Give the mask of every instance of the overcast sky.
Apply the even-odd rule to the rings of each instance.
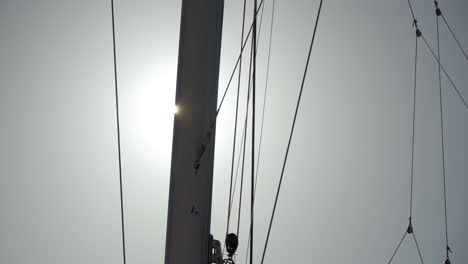
[[[119,188],[114,95],[110,1],[30,0],[0,0],[0,263],[122,263]],[[411,157],[412,94],[414,58],[414,30],[406,0],[325,0],[277,211],[265,263],[387,263],[408,223]],[[115,0],[117,45],[122,137],[123,179],[128,263],[162,263],[164,258],[171,144],[181,3],[177,1]],[[260,259],[290,127],[319,0],[277,0],[262,150],[260,160],[255,227],[255,261]],[[414,194],[414,228],[426,263],[444,263],[445,243],[437,65],[421,41],[419,59],[416,122]],[[468,111],[445,79],[443,89],[445,129],[449,243],[453,251],[451,263],[465,263],[468,259],[468,176]],[[218,118],[213,195],[212,232],[217,239],[224,240],[230,176],[235,95],[232,88]],[[242,1],[225,1],[220,80],[221,96],[238,55],[242,20]],[[468,99],[468,65],[446,27],[441,24],[441,60],[464,97]],[[468,49],[468,2],[462,0],[440,1],[441,8],[461,43]],[[258,54],[258,94],[263,96],[272,0],[266,0]],[[432,1],[414,0],[414,10],[423,33],[435,49],[435,19]],[[407,238],[394,263],[419,263],[414,243]],[[248,230],[248,206],[243,206],[238,263],[244,263]],[[244,64],[242,86],[246,89],[248,64]],[[261,114],[263,99],[259,96],[257,117]]]

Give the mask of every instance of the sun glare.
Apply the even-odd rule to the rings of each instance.
[[[170,153],[172,144],[172,136],[174,117],[180,110],[174,103],[175,99],[175,80],[176,76],[175,72],[176,68],[174,66],[174,73],[167,72],[167,70],[153,69],[140,76],[135,76],[135,82],[133,85],[131,99],[129,106],[127,118],[131,133],[131,137],[135,147],[139,149],[149,158],[165,159],[165,157],[170,157]]]

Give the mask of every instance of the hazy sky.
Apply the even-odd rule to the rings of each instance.
[[[0,0],[0,263],[122,263],[120,223],[120,209],[114,97],[110,1],[28,0]],[[325,0],[278,207],[265,263],[387,263],[408,223],[411,152],[412,93],[414,58],[414,31],[406,0]],[[162,263],[164,258],[172,127],[181,2],[177,1],[115,0],[120,101],[127,254],[128,263]],[[318,0],[277,0],[263,142],[259,171],[255,229],[255,260],[259,261],[264,241],[318,4]],[[414,193],[414,227],[426,263],[444,263],[445,243],[437,73],[437,65],[421,41],[418,74]],[[443,80],[449,237],[452,263],[465,263],[468,259],[468,195],[465,190],[468,185],[468,113],[448,81]],[[218,118],[213,197],[212,232],[217,239],[224,239],[231,160],[235,94],[232,88]],[[239,51],[243,0],[225,2],[220,81],[221,96]],[[445,26],[441,25],[442,62],[463,94],[468,100],[468,65]],[[468,2],[461,0],[439,1],[443,12],[463,45],[468,48]],[[272,0],[266,0],[258,57],[258,94],[263,95]],[[414,9],[423,33],[435,49],[435,19],[432,1],[413,0]],[[409,238],[403,245],[394,263],[418,263],[418,256],[413,242]],[[249,207],[246,200],[242,216],[238,262],[243,263],[245,257]],[[244,66],[242,85],[246,88],[247,62]],[[261,115],[262,99],[258,95],[257,117]]]

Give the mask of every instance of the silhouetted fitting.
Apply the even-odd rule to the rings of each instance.
[[[417,37],[421,37],[422,35],[421,31],[420,31],[418,27],[416,30],[416,35]]]
[[[224,259],[222,263],[225,264],[235,264],[235,262],[231,259]]]
[[[440,9],[438,8],[436,8],[436,14],[437,16],[441,16],[441,14],[442,14]]]
[[[451,264],[450,259],[448,257],[445,262],[445,264]]]
[[[413,233],[413,229],[411,221],[410,221],[409,225],[407,229],[407,233],[410,234],[411,234]]]
[[[194,162],[193,167],[197,172],[200,167],[200,161],[198,160]]]
[[[226,235],[226,241],[225,239],[226,248],[229,257],[232,257],[235,253],[238,247],[238,239],[237,235],[236,235],[232,233]]]
[[[437,9],[439,4],[438,1],[434,1],[434,3],[436,7]]]

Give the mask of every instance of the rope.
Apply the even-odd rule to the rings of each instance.
[[[321,0],[319,6],[315,23],[312,37],[310,45],[306,63],[299,93],[292,125],[289,137],[285,155],[281,172],[281,174],[275,199],[272,214],[270,220],[269,226],[265,243],[262,256],[261,263],[263,264],[271,232],[272,225],[274,218],[276,210],[278,200],[281,188],[288,156],[293,134],[294,134],[294,130],[297,118],[298,111],[300,104],[302,96],[304,86],[310,60],[312,50],[316,34],[323,3],[323,0]],[[251,245],[254,243],[251,241]],[[251,253],[252,251],[252,245],[251,247]]]
[[[241,84],[242,68],[242,53],[240,57],[239,69],[238,82],[238,86],[236,104],[235,120],[234,129],[233,143],[232,158],[231,168],[230,185],[228,212],[227,220],[226,235],[227,235],[229,231],[229,226],[231,213],[232,203],[231,205],[232,200],[233,180],[234,168],[234,164],[236,145],[237,125],[239,105],[239,100]],[[241,52],[242,50],[242,46],[244,39],[245,16],[246,12],[246,0],[244,0],[243,11],[242,25],[241,40],[240,47],[241,45]]]
[[[125,233],[124,212],[123,195],[122,172],[121,145],[120,132],[119,100],[118,87],[117,63],[116,48],[115,20],[114,11],[114,2],[115,1],[111,0],[111,7],[112,29],[112,37],[113,53],[114,75],[115,96],[116,116],[117,137],[118,159],[119,182],[120,192],[120,199],[121,221],[122,247],[123,259],[123,263],[126,264],[126,256]]]

